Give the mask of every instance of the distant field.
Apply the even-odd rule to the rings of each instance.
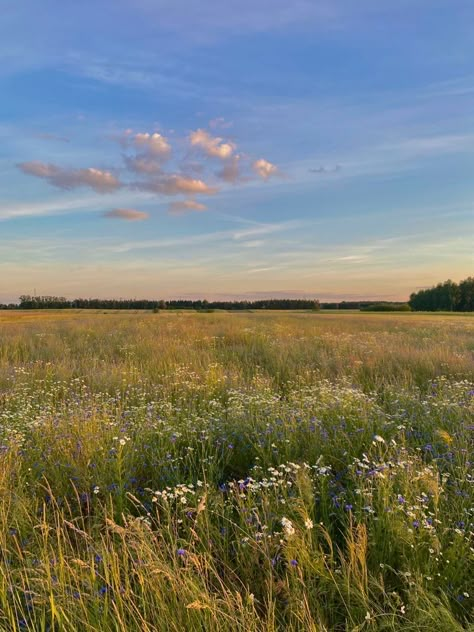
[[[62,310],[0,313],[0,631],[225,631],[232,632],[388,630],[474,631],[474,316],[465,314],[309,312],[202,313],[173,311],[157,313]]]

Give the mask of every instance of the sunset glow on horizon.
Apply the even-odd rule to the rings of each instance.
[[[453,4],[443,0],[398,1],[298,0],[290,5],[282,0],[180,2],[165,0],[86,1],[76,4],[29,0],[6,7],[0,26],[0,132],[0,302],[16,301],[22,293],[73,297],[206,298],[314,297],[323,300],[406,300],[411,292],[449,278],[458,281],[473,271],[474,198],[474,75],[472,69],[474,4],[466,0]]]

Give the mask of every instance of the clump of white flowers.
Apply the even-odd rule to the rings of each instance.
[[[281,524],[282,524],[285,537],[289,538],[295,534],[295,530],[292,523],[288,518],[284,517],[281,520]]]

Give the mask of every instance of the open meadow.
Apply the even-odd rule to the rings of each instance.
[[[0,312],[0,631],[79,632],[225,631],[230,632],[398,630],[453,632],[474,628],[474,316],[458,315],[265,312],[253,313],[89,313],[63,310],[58,312]]]

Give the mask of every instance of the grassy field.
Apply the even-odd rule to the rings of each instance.
[[[229,632],[399,630],[451,632],[474,629],[474,317],[415,314],[262,313],[97,313],[0,312],[0,631],[136,632],[171,631]]]

